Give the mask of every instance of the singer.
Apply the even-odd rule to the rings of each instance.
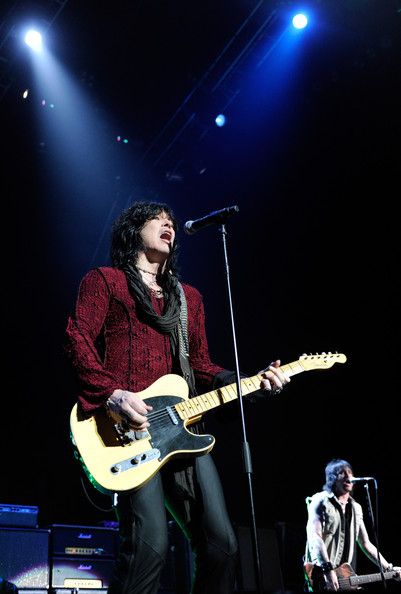
[[[356,550],[358,545],[363,552],[374,564],[378,565],[378,552],[376,546],[371,542],[364,522],[362,508],[360,504],[356,502],[352,495],[354,483],[352,467],[348,461],[340,459],[334,459],[327,464],[325,470],[325,483],[322,491],[307,498],[308,512],[308,517],[306,529],[307,535],[306,549],[304,559],[304,572],[307,590],[314,591],[350,589],[348,581],[350,576],[355,575],[356,567]],[[385,579],[401,579],[401,567],[395,567],[380,554],[380,561],[384,574]],[[379,573],[370,575],[364,583],[383,580],[383,576]],[[365,482],[373,477],[362,477]],[[362,580],[369,576],[360,576]]]
[[[68,319],[66,348],[77,385],[77,398],[81,414],[90,417],[103,409],[105,413],[115,415],[135,433],[151,432],[158,422],[157,412],[153,415],[149,399],[155,407],[156,398],[147,398],[146,404],[141,392],[173,373],[186,378],[190,397],[235,382],[235,374],[211,361],[205,330],[205,315],[202,297],[196,288],[180,282],[177,271],[177,221],[169,205],[152,202],[137,202],[121,213],[113,225],[111,241],[111,266],[98,267],[87,272],[80,284],[74,314]],[[189,540],[196,557],[196,572],[191,590],[192,594],[230,594],[234,592],[237,558],[237,541],[227,511],[221,483],[211,454],[170,460],[160,471],[137,489],[118,494],[117,511],[120,535],[120,546],[115,567],[115,575],[108,594],[156,594],[159,590],[160,577],[168,552],[166,504]],[[280,362],[275,360],[262,374],[261,391],[279,392],[288,381],[279,368]],[[190,425],[195,433],[206,433],[199,425]]]

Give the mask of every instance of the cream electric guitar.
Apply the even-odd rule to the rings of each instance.
[[[74,448],[75,457],[79,460],[88,478],[95,488],[105,493],[118,493],[138,488],[156,474],[166,462],[176,456],[199,456],[207,453],[214,447],[215,439],[212,435],[198,435],[188,431],[186,427],[199,420],[208,411],[237,399],[237,385],[234,383],[192,398],[188,397],[189,390],[186,382],[180,375],[169,374],[160,378],[138,395],[154,408],[147,416],[150,426],[147,431],[141,432],[134,431],[127,422],[114,416],[102,407],[88,418],[81,416],[77,403],[73,407],[70,417],[71,438]],[[347,357],[343,354],[322,353],[314,355],[302,355],[297,361],[281,366],[282,373],[289,377],[309,370],[322,370],[330,368],[336,363],[345,363]],[[241,380],[241,394],[246,396],[258,390],[263,376],[259,374]]]

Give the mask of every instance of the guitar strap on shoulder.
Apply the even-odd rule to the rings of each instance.
[[[313,592],[313,589],[312,585],[311,578],[305,567],[311,563],[310,551],[309,550],[308,541],[306,541],[305,550],[303,557],[303,566],[305,582],[304,585],[304,590],[308,592]],[[312,499],[309,495],[305,498],[305,502],[308,509]]]
[[[181,303],[180,314],[180,318],[178,326],[179,354],[179,360],[184,379],[187,381],[190,389],[190,395],[192,396],[196,395],[195,381],[194,374],[189,362],[189,350],[188,327],[188,314],[187,303],[184,291],[182,285],[178,281],[178,286],[180,293]]]

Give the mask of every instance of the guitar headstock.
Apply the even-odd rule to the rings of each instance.
[[[344,354],[340,353],[322,352],[321,354],[317,353],[314,355],[310,355],[304,354],[299,358],[299,362],[305,370],[322,369],[327,369],[331,367],[336,363],[346,363],[347,358]]]

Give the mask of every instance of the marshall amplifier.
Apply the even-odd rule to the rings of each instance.
[[[36,528],[38,525],[38,507],[34,506],[10,504],[0,504],[0,526],[21,527],[29,527]]]
[[[92,526],[66,525],[60,525],[56,524],[51,526],[51,552],[52,556],[76,556],[81,557],[85,556],[92,557],[115,557],[117,551],[118,541],[118,530],[113,528],[107,528]]]
[[[114,559],[68,556],[63,557],[53,557],[51,563],[51,586],[54,588],[64,588],[79,589],[79,593],[84,589],[100,589],[108,587],[112,577],[114,566]]]
[[[49,530],[14,528],[0,528],[0,576],[12,583],[16,585],[18,589],[25,588],[37,589],[49,587],[49,561],[48,557],[49,547]]]

